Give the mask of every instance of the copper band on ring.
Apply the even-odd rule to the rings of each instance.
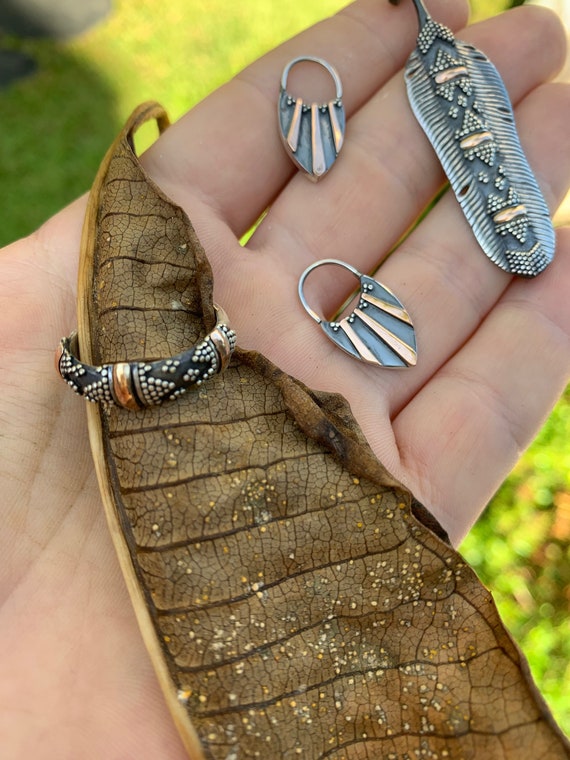
[[[130,410],[138,410],[142,408],[138,401],[134,391],[134,386],[133,369],[129,363],[125,362],[119,362],[112,365],[112,380],[111,393],[117,405]]]

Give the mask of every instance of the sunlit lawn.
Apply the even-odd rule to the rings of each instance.
[[[302,28],[347,4],[345,0],[307,0],[287,4],[253,0],[231,3],[220,0],[117,0],[113,14],[106,21],[80,38],[66,43],[4,38],[1,46],[30,52],[39,62],[38,74],[0,92],[0,243],[6,243],[31,231],[51,214],[88,189],[104,151],[133,106],[146,99],[159,99],[174,119],[257,56]],[[566,731],[570,731],[570,475],[570,394],[566,394],[540,435],[464,543],[463,552],[495,594],[506,623],[525,650],[538,683]],[[498,0],[480,0],[473,5],[477,17],[503,9],[509,3]]]

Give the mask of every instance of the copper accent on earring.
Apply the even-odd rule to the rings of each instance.
[[[311,104],[311,131],[312,163],[312,173],[318,180],[326,171],[326,164],[324,152],[324,148],[319,117],[319,108],[317,104]]]
[[[287,137],[287,143],[291,150],[291,151],[296,152],[298,146],[301,122],[301,117],[303,109],[303,102],[302,98],[297,98],[295,105],[294,111]]]

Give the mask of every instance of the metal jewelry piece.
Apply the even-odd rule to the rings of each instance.
[[[285,149],[298,167],[306,173],[311,180],[317,181],[328,172],[335,161],[344,142],[345,124],[345,113],[342,101],[342,86],[337,70],[323,59],[309,56],[301,56],[290,61],[284,68],[281,81],[278,109],[279,126]],[[325,68],[334,80],[336,91],[335,99],[322,104],[314,103],[305,104],[301,97],[295,97],[287,91],[287,81],[291,68],[298,63],[307,61],[316,63]]]
[[[407,311],[398,298],[385,286],[345,262],[334,259],[325,259],[316,262],[307,268],[300,277],[298,288],[299,297],[303,306],[307,312],[321,327],[330,340],[353,357],[367,363],[388,368],[398,368],[414,366],[417,360],[416,337],[412,321]],[[314,269],[326,265],[338,265],[349,271],[360,280],[360,297],[357,307],[346,317],[337,322],[324,320],[308,305],[303,290],[306,278]]]
[[[62,378],[80,395],[90,402],[99,402],[106,406],[113,404],[126,409],[135,410],[158,405],[168,400],[174,400],[185,393],[190,386],[201,384],[226,367],[236,344],[236,334],[228,325],[228,318],[222,308],[215,306],[217,321],[212,331],[195,346],[171,358],[148,361],[120,362],[93,366],[83,363],[77,358],[78,342],[76,333],[62,339],[56,355],[56,366]]]
[[[485,254],[499,267],[510,273],[527,277],[535,276],[545,269],[554,256],[555,236],[547,205],[523,152],[516,129],[512,107],[504,84],[496,68],[482,52],[467,43],[455,39],[451,31],[430,17],[422,0],[414,0],[420,27],[416,50],[409,57],[404,73],[412,110],[436,151],[465,216]],[[395,5],[401,0],[389,0]]]

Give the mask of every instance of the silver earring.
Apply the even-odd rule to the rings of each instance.
[[[555,236],[547,205],[520,145],[511,104],[503,82],[496,68],[481,51],[455,38],[450,30],[430,17],[422,0],[414,0],[420,28],[416,48],[408,59],[405,75],[409,99],[415,115],[435,149],[463,212],[484,252],[497,265],[509,273],[529,277],[539,274],[554,257]],[[395,5],[401,0],[389,0]]]
[[[344,142],[345,124],[345,113],[342,101],[342,86],[339,76],[334,67],[321,58],[306,56],[301,56],[290,61],[285,67],[282,74],[278,107],[279,128],[285,149],[297,166],[306,173],[311,180],[317,181],[328,172],[335,161]],[[318,64],[326,69],[333,79],[337,93],[334,99],[324,103],[305,103],[301,97],[295,97],[287,91],[287,82],[290,71],[296,64],[307,61]]]
[[[417,359],[416,337],[412,321],[407,311],[399,299],[385,286],[345,262],[334,259],[323,259],[309,266],[302,274],[299,281],[298,290],[300,300],[307,313],[317,322],[330,340],[353,357],[364,362],[387,368],[398,368],[415,366]],[[340,266],[352,273],[360,282],[360,295],[357,307],[346,317],[338,321],[328,321],[319,316],[308,304],[304,295],[304,285],[307,277],[314,269],[326,265],[335,265]]]

